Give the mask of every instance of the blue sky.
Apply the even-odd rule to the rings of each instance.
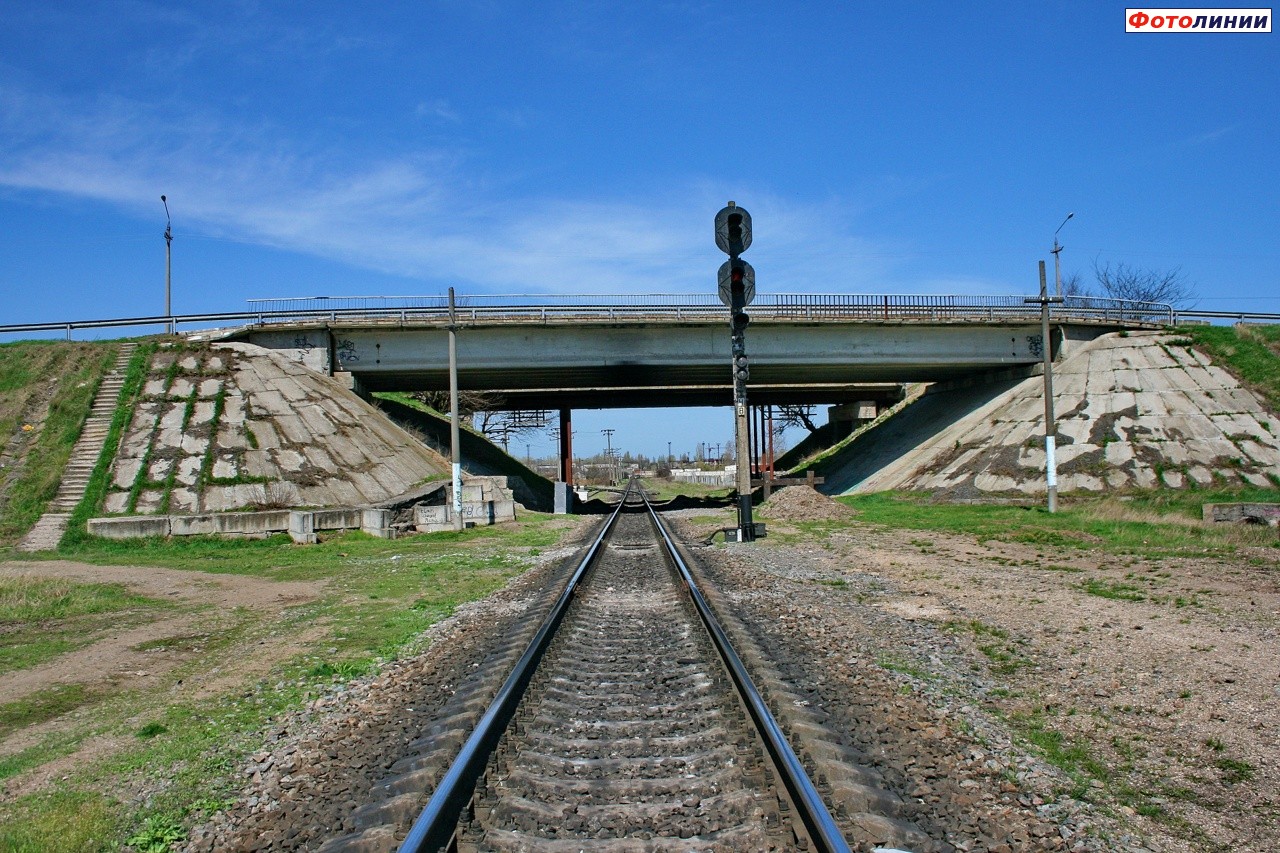
[[[42,3],[1,0],[0,13],[0,323],[155,314],[163,310],[163,192],[174,216],[174,311],[239,310],[249,298],[314,295],[481,293],[663,293],[713,289],[721,256],[712,242],[711,218],[732,197],[754,214],[757,287],[765,292],[1020,293],[1035,290],[1035,269],[1067,211],[1076,216],[1062,231],[1064,270],[1090,277],[1093,260],[1184,271],[1204,308],[1278,312],[1280,186],[1276,166],[1280,34],[1125,34],[1122,3],[919,4],[386,2],[357,8],[353,3]],[[680,435],[642,436],[642,427],[671,420],[618,412],[579,415],[577,449],[592,453],[605,426],[616,426],[615,446],[665,454],[666,440],[723,442],[731,432],[728,413],[682,414]]]

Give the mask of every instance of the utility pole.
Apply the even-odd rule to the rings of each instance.
[[[450,287],[448,292],[449,324],[448,346],[449,364],[451,439],[452,482],[453,490],[453,526],[455,531],[461,531],[465,528],[462,513],[462,489],[457,362],[457,345],[456,340],[457,320],[454,288]]]
[[[1056,287],[1055,292],[1057,297],[1063,297],[1062,286],[1060,260],[1060,252],[1064,247],[1059,244],[1057,236],[1063,226],[1074,216],[1074,212],[1069,212],[1067,216],[1054,232],[1054,245],[1052,252],[1055,258],[1055,279]]]
[[[1046,265],[1042,259],[1039,263],[1040,296],[1024,298],[1024,303],[1039,303],[1041,307],[1041,317],[1043,361],[1045,418],[1044,437],[1046,460],[1047,506],[1048,512],[1055,513],[1057,509],[1056,446],[1056,427],[1054,411],[1052,372],[1052,344],[1050,336],[1049,315],[1050,304],[1063,302],[1063,296],[1049,296],[1047,292]]]
[[[757,538],[756,526],[752,518],[752,497],[750,463],[750,427],[748,413],[747,382],[749,375],[749,365],[745,350],[745,330],[750,320],[745,310],[755,297],[755,273],[750,264],[740,259],[740,255],[750,247],[752,240],[751,216],[746,210],[731,201],[715,216],[715,240],[718,247],[730,257],[718,270],[718,297],[730,310],[732,376],[737,470],[738,514],[737,542],[751,542]]]
[[[612,486],[613,474],[613,456],[611,444],[611,437],[617,430],[610,428],[608,429],[602,429],[600,432],[605,435],[607,446],[605,455],[608,462],[610,479]]]
[[[176,330],[172,319],[171,296],[171,246],[172,240],[171,219],[167,203],[167,197],[163,193],[160,197],[165,209],[167,222],[164,237],[166,244],[165,289],[165,316],[169,319],[166,325],[169,334],[174,334]]]

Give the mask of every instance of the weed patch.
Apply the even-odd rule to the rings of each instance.
[[[1145,600],[1146,596],[1138,586],[1117,581],[1105,581],[1097,579],[1087,579],[1076,586],[1088,594],[1114,600],[1121,600],[1137,602]]]
[[[92,692],[80,684],[67,684],[34,693],[19,700],[0,705],[0,738],[5,737],[17,729],[45,722],[82,706],[98,700],[100,695]]]

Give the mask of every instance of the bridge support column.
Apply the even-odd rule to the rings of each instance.
[[[560,480],[571,487],[573,483],[572,434],[572,425],[571,410],[563,407],[559,412],[559,436]]]
[[[561,408],[559,414],[559,451],[560,467],[554,489],[554,500],[553,511],[557,514],[567,514],[573,512],[575,493],[573,489],[572,426],[571,409]]]

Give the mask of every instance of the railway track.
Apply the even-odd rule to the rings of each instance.
[[[636,851],[851,850],[817,788],[702,595],[686,560],[639,488],[631,488],[578,564],[564,590],[490,704],[480,714],[473,694],[484,690],[462,691],[467,711],[437,722],[371,794],[374,801],[356,811],[355,832],[324,844],[324,853],[396,849],[403,851]],[[878,839],[854,828],[855,849],[925,840],[919,831],[896,820],[892,797],[868,786],[865,768],[848,770],[867,803],[889,806],[879,825],[887,828]],[[446,772],[438,770],[441,749],[458,752]],[[819,782],[830,798],[832,767],[827,760]],[[420,807],[406,838],[403,830]]]

